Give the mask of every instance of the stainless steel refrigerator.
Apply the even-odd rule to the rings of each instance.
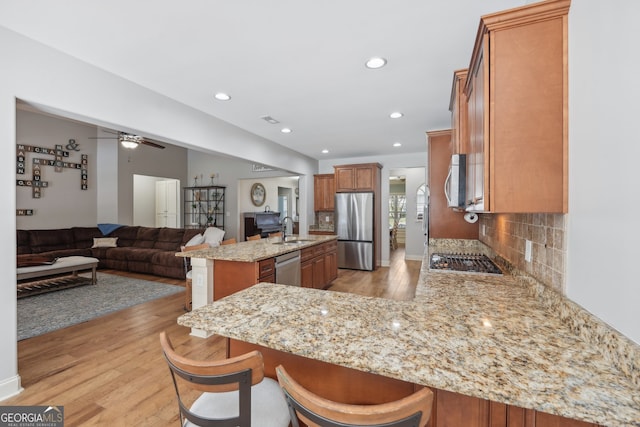
[[[366,193],[337,193],[335,197],[335,228],[338,239],[338,267],[343,268],[361,270],[374,270],[374,252],[373,248],[374,230],[374,195],[371,191]]]

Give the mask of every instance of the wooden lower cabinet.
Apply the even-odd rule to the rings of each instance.
[[[322,244],[303,249],[301,252],[301,286],[309,288],[322,289],[326,288],[337,276],[337,241],[330,241]]]
[[[422,386],[403,381],[352,369],[233,339],[228,339],[227,356],[232,357],[254,350],[261,351],[264,359],[265,375],[275,379],[275,367],[281,364],[285,367],[292,377],[305,387],[321,396],[334,401],[353,404],[376,404],[394,401],[412,394]],[[598,425],[540,412],[438,389],[430,388],[434,393],[432,412],[428,427],[597,427]]]
[[[247,262],[216,260],[214,262],[214,301],[239,291],[247,288],[260,282],[275,282],[275,262],[274,257],[257,262]]]
[[[580,421],[537,411],[509,405],[438,389],[432,389],[434,393],[434,406],[429,427],[529,427],[597,427],[597,424]]]
[[[214,260],[214,300],[217,300],[261,282],[268,282],[275,283],[275,258],[271,258],[255,262],[247,262],[218,260]],[[327,287],[331,282],[337,278],[337,241],[333,240],[306,248],[301,250],[301,286],[311,288],[322,289]]]

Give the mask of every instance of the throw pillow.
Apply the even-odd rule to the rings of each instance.
[[[199,233],[192,237],[184,246],[190,246],[199,245],[205,242],[205,237],[202,235],[204,234]]]
[[[100,248],[117,247],[117,242],[118,238],[116,237],[106,237],[102,238],[93,238],[93,243],[94,241],[92,248]]]
[[[212,247],[219,246],[224,237],[225,231],[214,227],[208,227],[204,233],[204,242],[208,244]]]

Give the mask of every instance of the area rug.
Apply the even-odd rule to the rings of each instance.
[[[90,320],[103,315],[169,295],[184,291],[183,287],[154,282],[97,272],[97,285],[89,285],[21,298],[17,300],[17,335],[19,341]]]

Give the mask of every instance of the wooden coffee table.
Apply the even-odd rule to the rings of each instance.
[[[24,267],[17,267],[17,288],[18,298],[67,288],[89,284],[96,284],[96,269],[99,261],[97,258],[80,256],[60,257],[55,262],[48,264]],[[92,273],[90,278],[77,275],[79,271],[91,270]]]

